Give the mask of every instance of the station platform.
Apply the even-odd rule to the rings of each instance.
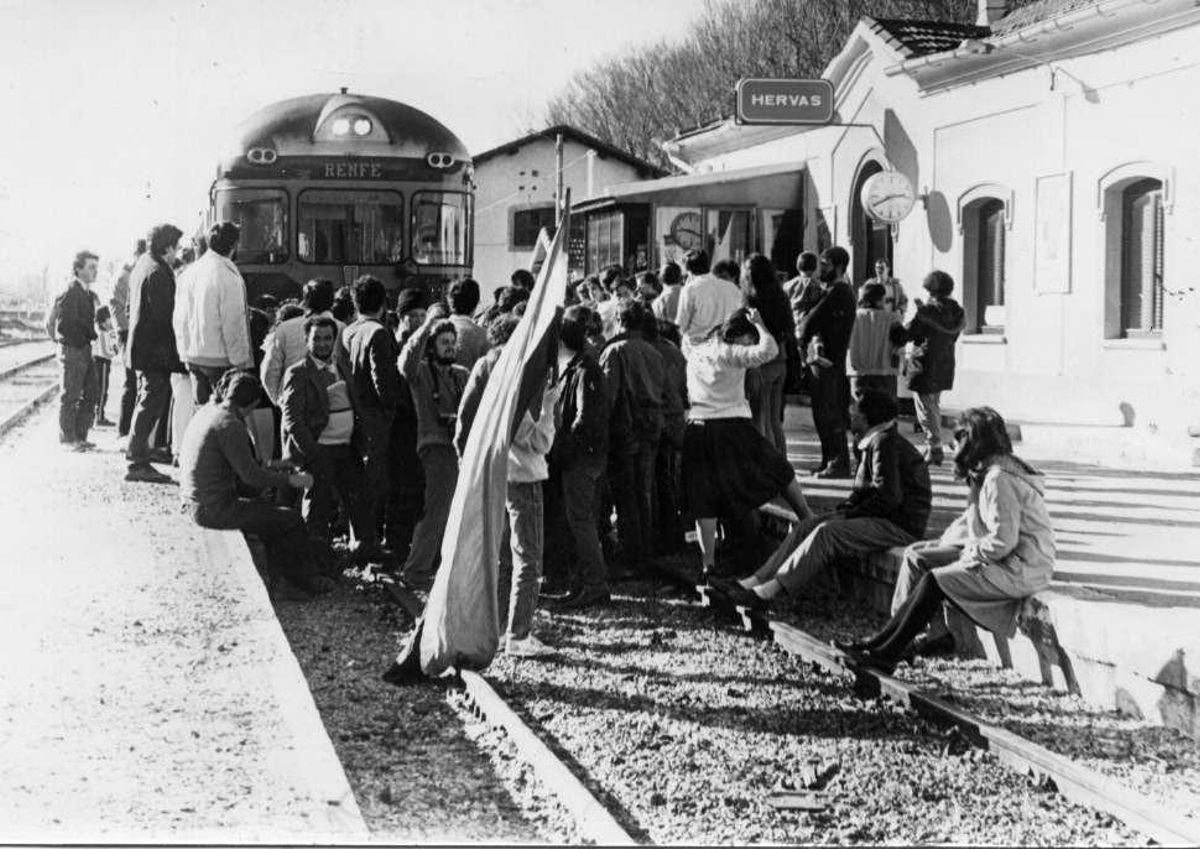
[[[125,483],[123,458],[112,429],[92,431],[98,450],[84,454],[63,451],[57,443],[55,405],[50,404],[0,442],[0,519],[5,547],[0,569],[0,843],[81,843],[322,844],[367,842],[368,831],[302,675],[239,534],[201,531],[181,513],[175,486]]]
[[[1139,470],[1078,463],[1060,459],[1053,442],[1029,441],[1016,444],[1016,453],[1045,473],[1048,505],[1057,535],[1058,557],[1052,587],[1027,602],[1018,637],[1005,642],[979,631],[968,642],[973,652],[1050,685],[1074,692],[1101,706],[1111,707],[1200,737],[1200,474]],[[828,510],[851,490],[851,481],[812,480],[806,473],[819,464],[820,451],[809,408],[789,404],[785,420],[790,456],[813,507]],[[861,595],[886,614],[899,562],[894,552],[851,567]],[[933,513],[927,535],[934,538],[965,506],[966,486],[954,480],[949,458],[945,465],[930,469],[934,488]],[[901,419],[901,433],[919,445],[923,442],[910,420]],[[766,512],[785,522],[791,514],[774,506]]]

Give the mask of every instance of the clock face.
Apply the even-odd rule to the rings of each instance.
[[[889,223],[897,223],[911,213],[915,200],[915,193],[911,183],[904,175],[896,171],[884,171],[876,174],[867,179],[862,189],[861,200],[863,208],[872,218]]]
[[[703,241],[700,212],[688,211],[676,215],[669,227],[670,236],[683,251],[702,248]]]

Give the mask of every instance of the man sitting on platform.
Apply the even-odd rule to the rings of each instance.
[[[315,482],[305,493],[303,505],[304,518],[311,538],[323,542],[323,555],[328,555],[332,524],[339,497],[346,506],[360,556],[369,557],[375,554],[377,530],[371,519],[362,457],[352,445],[357,417],[350,388],[349,372],[344,357],[335,355],[338,326],[332,317],[313,315],[304,321],[308,355],[287,369],[280,394],[284,457],[312,475]]]
[[[931,508],[932,493],[928,471],[920,453],[899,433],[896,422],[897,408],[895,399],[881,392],[866,391],[855,407],[854,432],[865,431],[858,444],[862,456],[850,497],[829,514],[819,515],[795,525],[786,539],[763,567],[738,583],[762,599],[774,598],[782,589],[794,594],[826,567],[842,557],[857,557],[911,543],[923,537]]]
[[[231,369],[220,378],[215,389],[221,401],[200,406],[188,426],[180,450],[180,489],[184,507],[198,526],[211,529],[238,530],[260,537],[266,548],[270,578],[285,577],[304,591],[315,593],[329,591],[333,582],[316,573],[301,516],[297,510],[241,495],[245,488],[259,490],[289,486],[301,489],[313,487],[313,477],[307,473],[287,474],[262,467],[255,458],[244,418],[256,407],[263,388],[257,377]]]

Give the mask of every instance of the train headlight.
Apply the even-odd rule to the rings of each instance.
[[[456,162],[452,154],[440,152],[434,152],[427,155],[427,162],[431,167],[439,169],[445,169],[450,167]]]
[[[345,118],[339,118],[333,121],[331,129],[334,136],[345,136],[349,134],[351,129],[351,125],[349,120]]]
[[[275,150],[268,148],[251,148],[246,152],[246,157],[251,163],[262,165],[268,165],[273,163],[277,160],[277,155]]]
[[[353,126],[354,133],[359,136],[366,136],[372,131],[372,124],[370,120],[364,117],[360,117],[354,121]]]

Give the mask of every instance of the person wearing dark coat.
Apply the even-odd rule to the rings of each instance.
[[[280,396],[282,415],[283,457],[313,476],[313,484],[305,490],[302,512],[310,537],[321,542],[327,553],[332,536],[332,525],[339,496],[346,506],[360,553],[371,554],[376,546],[376,525],[370,519],[362,457],[355,447],[357,418],[353,396],[349,390],[350,374],[344,359],[336,354],[337,325],[332,318],[316,315],[305,320],[308,355],[287,369]]]
[[[138,396],[126,453],[128,464],[126,480],[163,483],[172,479],[152,468],[151,461],[158,459],[151,452],[150,437],[156,426],[169,412],[171,396],[170,377],[171,373],[184,373],[184,367],[179,355],[173,321],[177,281],[172,268],[178,258],[182,231],[170,223],[153,227],[148,239],[148,251],[139,258],[131,272],[129,281],[130,327],[129,343],[125,353],[127,366],[138,373]]]
[[[855,557],[910,544],[923,537],[931,510],[932,493],[928,469],[918,451],[898,432],[896,400],[881,391],[867,390],[856,404],[857,429],[864,434],[858,443],[861,459],[851,495],[830,514],[822,515],[797,523],[769,561],[753,575],[738,583],[766,600],[784,590],[795,593],[831,564],[842,558]]]
[[[955,282],[947,273],[935,269],[926,276],[923,286],[931,296],[928,304],[916,299],[918,310],[897,341],[913,343],[913,350],[905,366],[908,387],[913,394],[917,418],[926,436],[925,460],[932,464],[940,465],[945,461],[941,429],[940,394],[953,388],[955,369],[955,344],[965,325],[965,315],[961,306],[950,296]]]
[[[597,519],[597,501],[608,452],[609,402],[605,376],[595,355],[587,348],[587,328],[594,311],[582,306],[572,306],[564,314],[560,329],[560,391],[555,416],[559,424],[550,456],[551,472],[548,503],[548,537],[561,560],[566,562],[571,591],[563,606],[567,609],[580,609],[608,603],[609,590]]]
[[[616,319],[619,333],[608,342],[600,357],[600,365],[605,377],[610,405],[609,475],[617,516],[617,535],[625,576],[632,577],[640,571],[653,550],[653,499],[654,463],[662,431],[666,373],[662,355],[643,337],[646,309],[640,302],[629,300],[620,305]]]
[[[397,365],[398,353],[393,335],[382,322],[386,306],[386,291],[381,280],[369,275],[361,275],[354,283],[353,297],[359,318],[345,329],[343,336],[349,372],[349,383],[360,423],[358,446],[364,458],[368,504],[376,522],[382,518],[390,487],[389,474],[389,458],[393,424],[398,407],[411,401],[401,381]]]
[[[57,297],[47,318],[46,331],[51,340],[59,343],[59,358],[62,368],[60,410],[60,442],[71,450],[88,450],[94,446],[87,439],[96,406],[96,382],[92,343],[97,336],[95,325],[95,300],[89,288],[97,276],[98,256],[87,251],[79,251],[74,260],[74,278],[65,291]]]
[[[845,277],[850,255],[842,248],[834,246],[821,253],[817,275],[822,287],[822,297],[797,328],[799,346],[809,365],[813,422],[820,440],[822,457],[820,468],[814,471],[814,476],[821,478],[847,478],[851,474],[848,444],[850,390],[846,369],[846,358],[856,310],[855,296]]]

